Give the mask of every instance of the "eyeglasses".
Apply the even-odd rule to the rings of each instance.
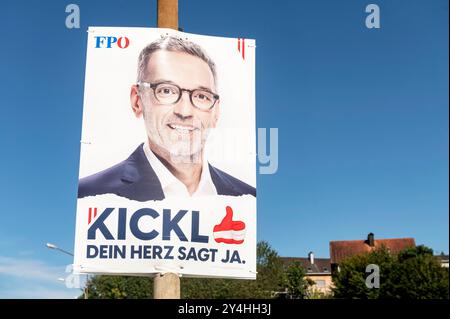
[[[190,90],[182,88],[175,84],[163,82],[161,83],[151,83],[138,81],[137,85],[147,88],[151,88],[153,91],[155,99],[161,104],[166,105],[171,105],[177,103],[181,98],[183,91],[185,91],[189,93],[190,100],[193,106],[203,111],[207,111],[213,108],[216,102],[220,96],[206,89],[198,89]]]

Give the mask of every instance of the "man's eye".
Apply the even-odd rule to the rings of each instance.
[[[196,94],[195,98],[202,101],[209,101],[211,100],[211,96],[210,98],[207,94],[199,93],[197,94]]]
[[[162,88],[158,88],[157,93],[160,94],[165,95],[169,95],[176,94],[176,90],[174,88],[168,87],[164,87]]]

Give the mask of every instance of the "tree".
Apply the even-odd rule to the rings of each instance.
[[[380,270],[380,282],[384,284],[388,280],[389,276],[388,274],[392,265],[392,257],[387,248],[382,247],[369,253],[355,255],[344,260],[342,262],[339,266],[339,271],[333,274],[333,281],[334,287],[332,290],[335,298],[372,299],[379,299],[380,289],[369,289],[366,285],[366,279],[368,275],[366,272],[367,265],[374,264],[378,266]]]
[[[102,276],[97,276],[91,277],[87,283],[88,295],[88,299],[144,299],[153,297],[153,279],[148,277],[120,276],[100,275]],[[81,299],[83,296],[80,296]]]
[[[305,277],[306,273],[304,269],[297,260],[289,265],[285,273],[284,278],[284,282],[288,292],[288,297],[294,299],[302,299],[306,298],[309,294],[309,289],[313,284],[313,282]]]
[[[271,298],[283,285],[283,270],[281,262],[277,253],[267,242],[262,241],[257,244],[257,280],[220,279],[204,278],[181,278],[181,298],[194,299],[218,298],[222,299],[229,298]],[[88,298],[93,299],[103,298],[106,299],[118,299],[149,298],[153,298],[153,279],[148,277],[114,276],[108,276],[102,275],[92,277],[88,282]]]
[[[254,283],[257,290],[253,293],[257,296],[254,298],[268,298],[273,297],[274,293],[283,288],[284,282],[284,271],[282,263],[277,252],[265,241],[260,241],[257,246],[257,279]]]
[[[277,253],[267,242],[262,241],[257,244],[257,272],[257,280],[220,279],[196,278],[181,278],[181,290],[182,298],[192,299],[217,298],[223,299],[230,298],[239,298],[243,299],[254,298],[272,298],[275,292],[280,290],[283,284],[283,270],[281,262]]]
[[[405,249],[397,254],[391,254],[386,247],[382,247],[369,253],[353,256],[344,260],[339,266],[340,270],[333,275],[333,281],[334,285],[333,292],[335,298],[347,298],[370,299],[384,298],[435,299],[449,299],[449,294],[448,269],[443,268],[433,254],[432,250],[424,246],[416,246],[418,247]],[[366,279],[368,275],[366,272],[366,265],[374,264],[379,267],[379,280],[380,284],[379,288],[368,288],[366,285]]]
[[[398,264],[392,271],[391,275],[392,279],[389,284],[387,291],[387,297],[394,298],[423,299],[449,299],[449,274],[448,269],[442,267],[437,259],[433,255],[433,251],[425,246],[418,246],[417,249],[407,249],[398,255]]]

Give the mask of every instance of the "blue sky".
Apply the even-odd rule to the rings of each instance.
[[[274,175],[258,175],[258,240],[266,240],[283,256],[305,256],[311,249],[319,257],[329,257],[329,240],[363,239],[370,231],[380,238],[414,237],[417,243],[448,253],[449,226],[448,187],[448,0],[370,1],[288,1],[281,8],[273,1],[186,1],[180,0],[180,25],[186,32],[220,36],[254,38],[257,42],[256,80],[257,126],[279,128],[279,171]],[[65,8],[69,1],[32,1],[2,1],[0,13],[1,46],[0,55],[0,138],[2,149],[0,161],[2,184],[0,188],[2,209],[0,227],[0,298],[70,298],[79,294],[79,290],[66,288],[57,278],[64,277],[65,266],[71,263],[70,257],[45,248],[45,242],[53,242],[68,250],[73,250],[87,32],[87,26],[156,27],[156,1],[74,1],[81,9],[81,29],[65,28]],[[381,10],[381,29],[366,29],[365,24],[365,5],[377,3]]]

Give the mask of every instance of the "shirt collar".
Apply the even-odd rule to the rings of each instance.
[[[174,189],[183,189],[185,194],[189,194],[186,187],[179,179],[175,177],[151,150],[149,146],[148,141],[146,141],[143,146],[143,149],[148,161],[155,172],[161,184],[161,186],[166,197],[171,196],[178,196],[184,194],[169,194],[166,192],[173,192]],[[203,159],[202,172],[197,190],[191,196],[210,195],[217,195],[217,191],[211,177],[209,166],[207,160]]]

